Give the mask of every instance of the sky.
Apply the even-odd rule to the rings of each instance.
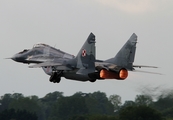
[[[105,92],[109,98],[110,95],[116,94],[121,96],[123,101],[128,100],[133,100],[137,94],[141,94],[141,91],[151,92],[150,90],[154,88],[154,93],[160,92],[160,89],[172,89],[173,85],[172,77],[173,43],[173,23],[173,0],[133,0],[129,1],[125,0],[49,0],[0,0],[0,75],[0,96],[1,96],[7,93],[23,93],[25,96],[36,95],[43,98],[48,93],[56,91],[63,92],[66,97],[80,91],[84,93],[92,93],[96,91]],[[122,81],[116,80],[108,80],[96,81],[95,83],[74,81],[63,78],[60,83],[56,84],[49,82],[49,76],[44,73],[42,69],[38,68],[28,68],[28,64],[17,63],[11,60],[3,58],[8,58],[21,51],[24,49],[31,49],[35,43],[44,43],[53,46],[63,51],[76,55],[90,33],[91,31],[96,35],[96,58],[104,60],[115,56],[118,51],[134,32],[138,35],[138,40],[135,60],[134,65],[149,65],[158,66],[158,69],[154,69],[142,68],[141,70],[162,73],[163,75],[150,74],[135,72],[129,72],[129,75],[127,79]]]

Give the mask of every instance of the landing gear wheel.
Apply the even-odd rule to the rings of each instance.
[[[49,80],[51,82],[55,83],[59,83],[61,79],[55,71],[51,76]]]
[[[91,79],[88,81],[93,82],[97,81],[95,80],[97,79]]]
[[[49,80],[50,82],[54,82],[57,76],[57,73],[55,72],[54,71]]]
[[[59,83],[61,79],[62,78],[58,78],[57,76],[56,80],[55,78],[53,82],[55,83]]]

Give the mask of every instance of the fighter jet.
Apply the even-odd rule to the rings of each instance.
[[[112,79],[123,80],[127,78],[128,76],[128,71],[135,71],[134,67],[147,67],[156,68],[158,67],[151,66],[133,65],[134,60],[135,56],[137,39],[137,36],[134,32],[132,35],[129,39],[115,56],[115,57],[105,60],[96,60],[95,41],[95,36],[92,32],[90,34],[82,47],[76,56],[70,54],[45,44],[37,44],[31,49],[26,49],[14,55],[11,59],[17,62],[19,62],[29,64],[31,63],[36,65],[33,65],[29,66],[30,68],[41,67],[47,75],[51,76],[50,77],[49,81],[55,83],[59,83],[61,79],[61,77],[66,77],[64,78],[74,80],[81,81],[87,81],[94,82],[97,80]]]

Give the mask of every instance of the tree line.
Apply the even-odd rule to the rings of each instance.
[[[78,92],[70,96],[64,96],[62,92],[56,91],[52,93],[49,93],[42,98],[40,98],[37,96],[29,96],[25,97],[24,95],[20,93],[8,94],[4,94],[0,99],[0,120],[173,120],[173,93],[171,92],[166,95],[161,95],[156,98],[158,99],[153,99],[153,96],[141,94],[136,96],[134,101],[126,101],[122,104],[121,96],[115,94],[108,97],[104,92],[99,91],[91,93],[86,93]]]

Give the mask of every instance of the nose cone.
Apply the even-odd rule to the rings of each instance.
[[[11,59],[15,61],[16,61],[16,56],[15,55],[10,58]]]
[[[25,50],[27,49],[23,50],[23,51],[16,54],[12,57],[9,59],[15,60],[13,61],[24,63],[28,63],[27,58],[29,55],[29,50]]]
[[[11,57],[11,59],[17,62],[18,62],[19,57],[16,53],[15,55]]]
[[[12,57],[11,58],[11,59],[17,62],[21,62],[24,63],[25,61],[25,60],[24,56],[17,54],[16,54]]]

